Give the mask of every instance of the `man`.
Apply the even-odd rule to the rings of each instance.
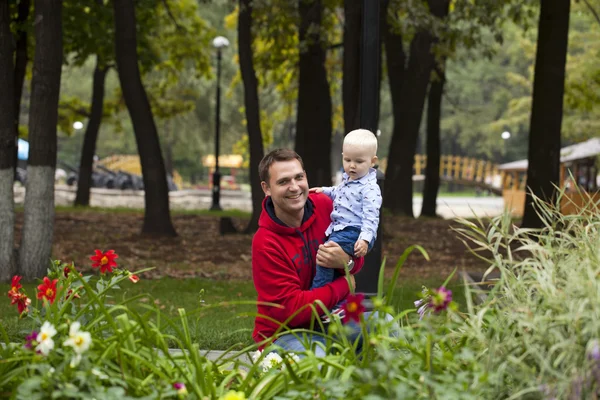
[[[263,208],[259,221],[259,228],[253,239],[252,248],[252,267],[254,284],[258,294],[258,316],[255,320],[253,338],[262,348],[270,342],[283,323],[290,328],[308,328],[313,314],[310,305],[315,305],[321,315],[325,311],[314,303],[320,300],[328,310],[343,299],[350,293],[349,285],[355,286],[354,276],[341,276],[322,287],[310,290],[315,272],[316,263],[327,268],[343,268],[346,263],[353,275],[363,267],[363,258],[354,259],[347,255],[337,243],[331,242],[325,243],[325,232],[330,223],[332,200],[323,194],[309,194],[309,188],[301,157],[292,150],[280,149],[271,152],[264,157],[259,166],[261,185],[266,197],[263,202]],[[298,351],[304,348],[296,335],[288,334],[275,339],[274,344],[290,351]],[[314,335],[309,341],[324,341],[320,335]]]

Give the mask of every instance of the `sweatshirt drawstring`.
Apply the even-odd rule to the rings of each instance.
[[[313,265],[312,261],[310,245],[308,241],[304,236],[302,232],[298,229],[295,229],[296,233],[300,236],[303,242],[303,245],[306,252],[307,257],[310,259],[311,266]],[[316,264],[316,259],[315,262]]]

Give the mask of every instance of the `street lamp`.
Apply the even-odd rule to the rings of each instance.
[[[503,157],[506,162],[507,159],[507,146],[508,140],[511,136],[511,133],[507,130],[506,130],[501,133],[501,137],[503,140]]]
[[[219,158],[220,136],[220,88],[221,66],[221,50],[229,45],[228,39],[222,36],[217,36],[212,43],[217,50],[217,79],[216,102],[215,136],[215,169],[213,173],[213,193],[211,210],[221,210],[220,201],[220,183],[221,177],[219,169]]]

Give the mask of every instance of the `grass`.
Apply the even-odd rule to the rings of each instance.
[[[217,281],[202,279],[183,279],[164,278],[157,280],[140,280],[136,285],[128,283],[119,291],[115,291],[115,302],[143,293],[150,293],[149,301],[132,306],[143,312],[151,301],[169,316],[176,317],[178,308],[184,308],[189,317],[189,322],[192,336],[202,349],[224,350],[233,346],[239,348],[252,343],[251,335],[256,308],[253,303],[256,299],[256,292],[251,281]],[[0,324],[7,332],[11,341],[21,341],[33,328],[29,319],[18,320],[15,307],[10,305],[9,299],[3,295],[0,299]],[[415,307],[413,303],[417,298],[422,286],[438,287],[444,280],[429,280],[421,282],[400,282],[395,292],[393,304],[399,310]],[[464,304],[463,291],[458,282],[448,285],[455,295],[455,300],[460,304]],[[35,304],[36,284],[25,284],[24,288]],[[10,287],[8,284],[0,284],[0,293],[7,293]],[[171,328],[166,328],[166,333]]]

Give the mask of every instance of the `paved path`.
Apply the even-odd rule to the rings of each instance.
[[[470,217],[474,215],[491,217],[502,213],[504,205],[502,197],[438,197],[437,201],[438,207],[438,214],[447,219],[458,217]],[[95,207],[127,207],[140,209],[144,208],[144,191],[93,188],[91,192],[91,205]],[[171,209],[209,209],[212,202],[212,195],[210,190],[206,189],[185,190],[169,192]],[[251,196],[249,192],[222,190],[221,205],[224,210],[236,209],[244,211],[251,211]],[[56,205],[65,206],[72,205],[75,197],[75,187],[64,185],[56,185],[55,198]],[[23,203],[25,191],[23,187],[15,185],[15,202],[19,204]],[[422,197],[415,197],[413,201],[413,208],[415,215],[419,215],[422,203]]]

